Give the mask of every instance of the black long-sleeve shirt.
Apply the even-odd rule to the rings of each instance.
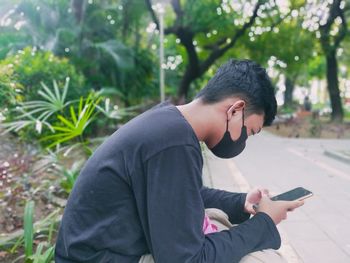
[[[278,248],[281,241],[277,229],[270,217],[262,212],[249,219],[249,214],[244,213],[245,194],[232,193],[203,187],[201,178],[203,162],[199,142],[192,128],[175,106],[167,105],[150,110],[131,120],[107,139],[94,153],[85,164],[69,197],[62,220],[56,244],[56,262],[108,262],[135,263],[139,261],[141,255],[151,253],[157,263],[188,263],[192,262],[229,263],[237,262],[245,255],[251,252],[268,248]],[[230,230],[204,235],[202,230],[205,208],[217,207],[228,213],[231,223],[242,223]]]

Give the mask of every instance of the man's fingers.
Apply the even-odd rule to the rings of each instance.
[[[260,190],[263,196],[264,195],[269,196],[269,190],[264,188],[265,189],[262,189]]]
[[[264,195],[268,196],[269,194],[269,190],[265,188],[261,187],[256,187],[258,188],[254,189],[258,191],[260,196],[264,196]]]

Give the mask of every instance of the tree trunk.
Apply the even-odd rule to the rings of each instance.
[[[331,116],[331,120],[335,122],[342,122],[343,120],[344,114],[342,106],[339,88],[338,75],[337,61],[336,56],[336,50],[333,50],[328,52],[326,56],[327,68],[327,86],[330,97],[331,104],[332,110]]]
[[[84,23],[86,7],[86,4],[84,0],[72,0],[71,3],[71,4],[76,21],[79,29],[78,38],[78,47],[79,45],[78,55],[80,56],[84,55],[82,54],[83,48],[83,44],[84,34],[83,36],[84,30]]]
[[[131,10],[133,4],[132,0],[128,0],[123,3],[123,10],[122,15],[123,13],[122,24],[122,39],[123,43],[126,43],[127,35],[128,37],[129,27],[130,27],[129,22]]]
[[[286,77],[285,82],[285,89],[286,87],[284,94],[284,102],[283,107],[285,108],[290,107],[292,106],[293,94],[294,89],[295,85],[295,82],[290,77]]]
[[[191,64],[188,64],[185,73],[182,78],[179,89],[178,93],[178,97],[177,104],[181,104],[179,105],[186,103],[186,100],[190,86],[193,80],[195,80],[198,76],[191,66]]]
[[[181,104],[185,103],[192,81],[201,76],[199,68],[199,62],[198,58],[193,41],[194,36],[192,32],[182,28],[178,28],[177,35],[180,39],[182,44],[186,48],[188,59],[188,64],[185,72],[182,78],[178,91],[178,103]]]
[[[84,0],[72,0],[71,3],[71,4],[75,18],[78,24],[80,24],[82,22],[84,14]]]
[[[340,94],[339,88],[337,63],[336,52],[340,45],[341,41],[343,41],[346,35],[347,31],[347,22],[345,18],[345,8],[341,8],[341,0],[334,0],[330,5],[329,16],[327,20],[326,24],[320,25],[320,31],[321,35],[320,40],[323,51],[326,57],[327,71],[326,73],[327,77],[327,87],[329,94],[332,109],[331,120],[334,122],[342,122],[344,115]],[[336,18],[341,18],[341,23],[338,32],[334,37],[331,33],[332,26],[335,22]]]

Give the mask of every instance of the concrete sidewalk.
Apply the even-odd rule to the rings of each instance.
[[[204,185],[212,188],[234,192],[248,192],[251,188],[247,180],[244,178],[232,159],[230,160],[221,159],[216,157],[206,148],[203,152],[204,165],[203,172],[203,181]],[[290,263],[298,263],[302,262],[295,251],[289,243],[287,236],[284,230],[278,225],[278,229],[281,235],[282,243],[281,247],[279,251],[286,259]]]

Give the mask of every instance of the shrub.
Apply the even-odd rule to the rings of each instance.
[[[0,62],[0,90],[5,91],[5,94],[11,94],[11,96],[6,97],[2,94],[0,101],[1,105],[14,106],[16,103],[24,101],[35,100],[39,98],[38,92],[42,87],[40,83],[42,82],[48,84],[52,83],[52,80],[56,80],[59,86],[63,87],[66,79],[68,76],[70,79],[70,88],[67,95],[67,99],[70,100],[78,98],[82,95],[86,95],[87,91],[84,85],[84,76],[79,72],[69,62],[66,58],[58,58],[48,51],[38,51],[34,48],[27,47],[23,50],[21,50],[15,55],[10,56]]]

